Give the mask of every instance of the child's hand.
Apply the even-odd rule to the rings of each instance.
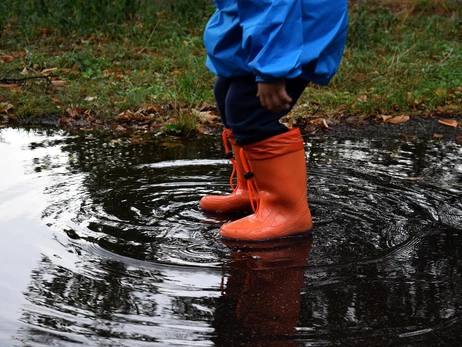
[[[281,79],[276,82],[268,83],[258,83],[258,90],[257,97],[259,97],[262,106],[268,110],[274,113],[278,113],[282,111],[290,108],[290,103],[292,102],[292,98],[287,94],[285,87],[285,79]]]

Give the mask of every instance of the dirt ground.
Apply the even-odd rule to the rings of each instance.
[[[300,127],[305,136],[318,135],[342,138],[349,137],[372,137],[381,138],[401,136],[405,140],[436,140],[455,141],[462,146],[462,116],[442,117],[433,116],[431,117],[411,117],[408,121],[398,124],[392,124],[378,121],[374,119],[359,121],[357,119],[353,120],[346,119],[328,128],[325,127],[313,126],[309,124],[297,124],[296,126]],[[460,124],[456,127],[441,124],[439,121],[449,119],[456,119]]]

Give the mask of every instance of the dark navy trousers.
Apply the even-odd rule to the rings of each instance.
[[[245,76],[247,77],[229,78],[217,77],[214,88],[214,94],[220,117],[225,127],[231,129],[239,145],[246,145],[266,139],[283,133],[287,131],[287,127],[279,122],[282,117],[288,114],[293,107],[308,84],[306,80],[299,78],[286,80],[286,90],[289,96],[293,99],[290,109],[277,113],[272,113],[261,106],[259,98],[257,97],[258,85],[254,76]]]

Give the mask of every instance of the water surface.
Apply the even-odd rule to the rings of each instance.
[[[212,137],[198,140],[140,141],[136,139],[116,139],[107,134],[71,133],[42,129],[29,130],[0,128],[0,238],[0,346],[362,346],[458,346],[462,340],[462,147],[455,142],[415,140],[411,142],[398,138],[311,137],[306,139],[309,196],[315,227],[312,237],[288,242],[276,242],[257,248],[223,242],[218,235],[220,224],[238,217],[206,214],[198,209],[198,201],[205,193],[228,193],[229,164],[224,160],[219,138]]]

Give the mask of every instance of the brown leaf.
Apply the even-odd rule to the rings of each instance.
[[[388,123],[397,124],[409,121],[410,117],[407,115],[402,115],[393,117],[392,118],[387,120]]]
[[[201,112],[200,112],[196,110],[192,110],[192,113],[196,116],[197,116],[200,123],[205,124],[212,124],[216,122],[219,118],[215,113],[209,111]]]
[[[146,108],[146,109],[148,112],[159,113],[160,109],[161,108],[157,105],[148,105]]]
[[[64,86],[69,85],[69,82],[62,80],[57,79],[53,79],[52,81],[51,79],[51,83],[55,86]]]
[[[13,56],[9,55],[5,55],[1,57],[1,60],[6,63],[8,63],[12,62],[15,58]]]
[[[68,108],[66,111],[69,117],[71,118],[75,118],[84,113],[85,110],[82,108]]]
[[[210,111],[214,109],[214,106],[207,102],[204,102],[201,106],[199,110],[199,111],[203,112],[206,111]]]
[[[20,87],[16,84],[0,84],[0,88],[16,89],[17,89]]]
[[[445,137],[443,136],[445,135],[441,134],[434,133],[433,136],[433,138],[438,139]]]
[[[199,133],[203,134],[205,133],[205,129],[204,125],[202,125],[198,124],[196,127],[196,129]]]
[[[392,116],[386,115],[380,115],[378,116],[382,121],[387,122],[390,118],[391,120]]]
[[[118,125],[113,129],[116,131],[124,131],[127,129],[123,127],[124,126]]]
[[[442,124],[447,126],[454,127],[454,128],[458,126],[458,121],[454,119],[442,119],[437,121]]]
[[[58,68],[54,67],[56,68],[50,68],[42,70],[40,73],[43,75],[50,74],[48,73],[54,72],[58,70]]]
[[[62,101],[60,99],[53,97],[51,97],[51,100],[57,104],[62,104]]]

